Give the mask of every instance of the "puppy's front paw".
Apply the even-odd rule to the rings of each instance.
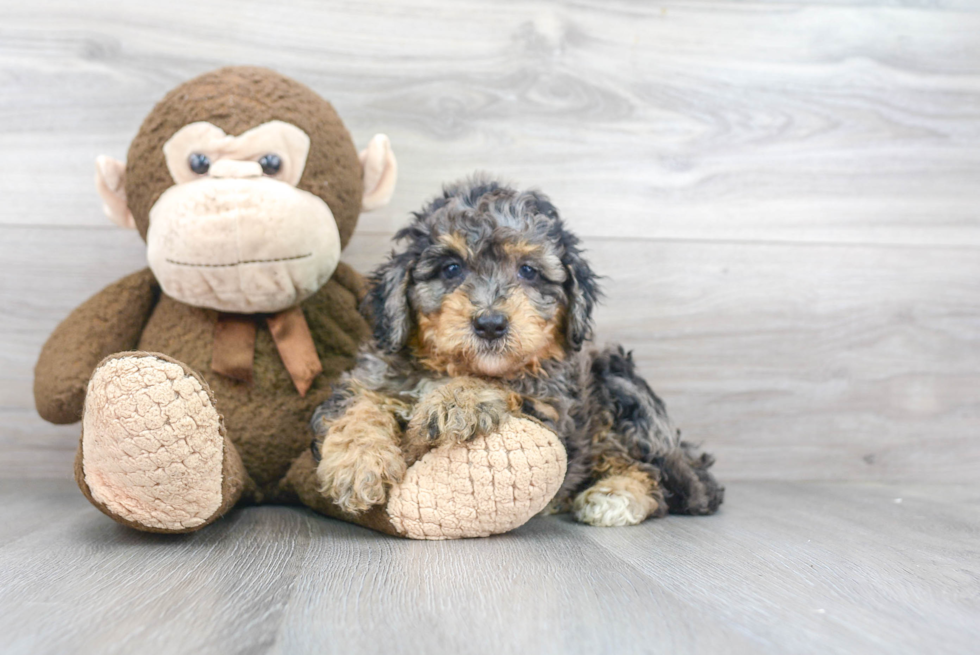
[[[321,459],[317,468],[317,477],[320,484],[320,491],[334,502],[344,511],[355,514],[385,502],[388,488],[402,480],[406,469],[406,463],[387,426],[348,422],[343,425],[336,425],[329,431],[320,447]]]
[[[496,430],[503,418],[518,411],[521,406],[521,399],[517,394],[474,378],[457,378],[426,396],[416,407],[409,424],[407,434],[409,443],[417,445],[422,444],[430,447],[444,443],[462,443],[479,436],[484,436]]]

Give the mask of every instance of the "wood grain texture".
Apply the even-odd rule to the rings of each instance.
[[[361,146],[377,131],[391,134],[403,173],[391,207],[364,216],[346,259],[365,272],[382,259],[392,232],[444,182],[483,168],[550,193],[604,275],[607,300],[598,317],[600,339],[628,345],[689,436],[719,454],[718,473],[728,479],[973,480],[980,460],[980,313],[975,294],[980,273],[980,5],[968,2],[626,2],[446,2],[439,0],[262,3],[254,0],[77,3],[43,0],[28,5],[0,1],[0,149],[11,164],[0,178],[0,386],[0,475],[67,476],[78,428],[45,426],[32,411],[31,370],[42,341],[60,319],[90,294],[145,262],[139,239],[108,226],[92,188],[92,161],[100,152],[121,157],[151,104],[181,80],[223,64],[269,65],[303,81],[334,101]]]
[[[68,481],[0,482],[0,628],[5,653],[285,653],[714,653],[972,653],[980,633],[980,561],[976,546],[980,499],[975,488],[943,486],[777,483],[730,484],[728,505],[714,518],[669,517],[634,528],[590,528],[561,517],[538,518],[511,534],[487,539],[427,543],[394,539],[297,509],[264,507],[239,510],[200,533],[178,536],[143,535],[115,524],[87,504]]]
[[[334,101],[362,146],[375,131],[390,132],[402,163],[401,186],[390,210],[365,218],[361,230],[390,232],[441,183],[482,167],[549,191],[586,235],[978,245],[975,178],[980,170],[980,15],[911,4],[905,7],[687,2],[400,2],[301,2],[272,6],[256,1],[76,4],[51,0],[4,9],[4,124],[0,129],[4,150],[19,152],[19,166],[0,181],[0,194],[9,199],[0,223],[104,224],[90,190],[91,160],[102,152],[121,157],[145,113],[168,89],[190,76],[229,62],[270,65],[305,82]],[[43,218],[31,189],[48,191]]]

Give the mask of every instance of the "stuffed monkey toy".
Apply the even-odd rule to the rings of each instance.
[[[364,293],[362,277],[339,260],[362,212],[386,205],[394,190],[397,166],[386,136],[377,135],[360,155],[332,106],[304,85],[263,68],[237,67],[213,71],[178,86],[153,108],[130,146],[126,163],[99,157],[95,182],[110,220],[137,231],[146,243],[149,267],[108,286],[71,313],[45,343],[35,370],[35,402],[41,417],[58,425],[83,421],[74,474],[83,494],[102,512],[133,529],[162,533],[183,533],[204,528],[239,503],[303,503],[324,514],[395,535],[423,538],[482,536],[511,530],[542,509],[556,492],[565,473],[565,452],[553,433],[534,421],[515,418],[485,440],[431,451],[391,487],[389,502],[366,513],[348,514],[326,499],[318,488],[308,423],[316,407],[331,396],[331,382],[354,364],[359,346],[370,332],[357,307]],[[527,457],[493,457],[517,450]]]

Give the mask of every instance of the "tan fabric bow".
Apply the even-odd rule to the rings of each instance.
[[[275,314],[239,314],[219,313],[215,329],[211,369],[220,374],[250,384],[253,379],[253,366],[257,321],[265,319],[281,358],[300,396],[305,396],[315,378],[323,370],[306,320],[301,308],[297,306]]]

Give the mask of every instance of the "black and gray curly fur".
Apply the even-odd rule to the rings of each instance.
[[[649,479],[661,507],[654,513],[711,514],[721,505],[724,491],[708,471],[713,459],[682,440],[667,414],[664,404],[637,372],[632,356],[621,347],[596,348],[592,342],[592,313],[600,294],[596,276],[580,250],[579,239],[570,232],[547,197],[536,191],[519,191],[486,177],[479,176],[445,187],[443,195],[428,203],[394,239],[405,244],[374,272],[363,308],[374,325],[374,341],[363,349],[356,367],[341,381],[333,398],[318,409],[312,422],[315,431],[314,454],[328,424],[345,411],[356,389],[373,391],[400,403],[399,423],[405,428],[419,399],[459,373],[491,379],[523,397],[523,412],[553,427],[567,448],[569,464],[566,479],[555,501],[560,508],[569,508],[576,496],[606,476],[626,469]],[[438,314],[452,295],[475,317],[502,311],[510,326],[501,338],[488,339],[465,329],[451,335],[453,357],[435,365],[422,334],[424,317]],[[556,344],[530,345],[540,334],[551,334]],[[507,315],[515,306],[531,317]],[[523,320],[534,333],[520,333]]]

